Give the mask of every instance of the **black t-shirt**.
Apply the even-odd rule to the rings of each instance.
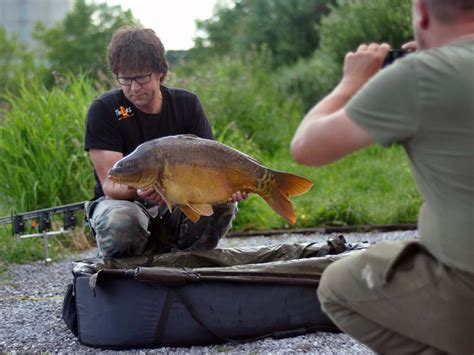
[[[203,138],[214,139],[211,128],[199,99],[195,94],[181,89],[175,89],[161,86],[163,101],[161,112],[157,114],[147,114],[138,110],[125,96],[120,89],[111,90],[95,99],[89,108],[87,115],[85,139],[85,150],[95,149],[121,152],[124,156],[132,152],[138,145],[152,139],[179,134],[193,134]],[[99,197],[104,195],[97,173],[94,171],[96,182],[94,189],[95,198]]]

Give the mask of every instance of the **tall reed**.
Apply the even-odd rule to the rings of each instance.
[[[66,78],[61,85],[48,89],[43,86],[39,79],[26,81],[21,84],[18,94],[6,94],[5,99],[8,107],[5,111],[0,127],[0,203],[4,209],[13,210],[18,212],[75,202],[86,199],[91,195],[93,178],[90,162],[83,148],[83,140],[86,111],[96,92],[85,78]]]

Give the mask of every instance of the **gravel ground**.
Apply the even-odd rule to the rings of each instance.
[[[80,344],[61,319],[62,301],[67,284],[72,282],[71,261],[94,256],[96,250],[90,250],[69,260],[57,261],[47,265],[41,262],[30,264],[10,266],[6,272],[0,276],[0,352],[26,352],[69,353],[73,352],[88,353],[120,353],[115,351],[100,351]],[[230,353],[277,354],[300,353],[335,354],[372,354],[372,352],[345,334],[337,334],[318,332],[312,334],[277,340],[269,338],[253,342],[238,344],[229,343],[205,347],[142,349],[141,353],[187,354],[192,353]],[[271,245],[285,243],[325,242],[329,235],[317,234],[306,235],[290,234],[277,235],[279,236],[265,237],[259,236],[243,238],[230,238],[222,240],[219,247]],[[416,231],[405,231],[401,232],[377,233],[348,233],[343,235],[349,243],[368,242],[391,239],[410,239],[416,236]],[[137,353],[137,351],[119,351],[123,353]]]

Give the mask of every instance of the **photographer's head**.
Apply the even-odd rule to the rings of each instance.
[[[165,80],[168,70],[168,65],[163,44],[152,29],[146,29],[139,27],[123,27],[116,32],[109,43],[108,50],[109,69],[117,76],[120,72],[152,72],[157,74],[161,77],[161,81]]]
[[[418,44],[418,48],[423,49],[445,45],[456,38],[474,33],[474,0],[413,0],[413,26],[416,40]]]
[[[451,23],[460,21],[464,21],[469,19],[473,20],[474,12],[474,0],[425,0],[428,6],[437,20],[443,23]]]

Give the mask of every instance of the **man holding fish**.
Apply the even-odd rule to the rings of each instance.
[[[213,139],[211,128],[198,97],[188,91],[162,86],[169,69],[163,45],[152,29],[130,27],[121,29],[115,33],[108,47],[108,57],[110,69],[116,76],[122,88],[109,91],[96,98],[88,110],[85,139],[85,147],[93,164],[96,182],[93,200],[86,204],[86,212],[102,257],[135,256],[159,252],[167,252],[177,250],[203,250],[215,247],[221,237],[227,233],[237,210],[236,202],[246,198],[247,194],[232,190],[224,202],[213,206],[213,214],[202,217],[195,224],[179,209],[173,209],[171,213],[163,202],[163,191],[151,186],[139,189],[113,182],[107,175],[116,162],[133,151],[141,144],[156,138],[181,134],[189,134],[208,139]]]
[[[291,148],[293,156],[301,164],[318,166],[327,164],[361,148],[378,142],[386,146],[398,144],[403,145],[412,165],[412,170],[423,200],[418,223],[419,239],[405,242],[388,241],[379,243],[366,250],[335,262],[324,271],[318,290],[319,299],[323,309],[342,330],[381,354],[474,354],[474,72],[474,0],[413,0],[413,26],[418,50],[379,72],[389,49],[387,44],[362,44],[355,53],[346,54],[343,79],[332,92],[309,111],[294,136]]]

